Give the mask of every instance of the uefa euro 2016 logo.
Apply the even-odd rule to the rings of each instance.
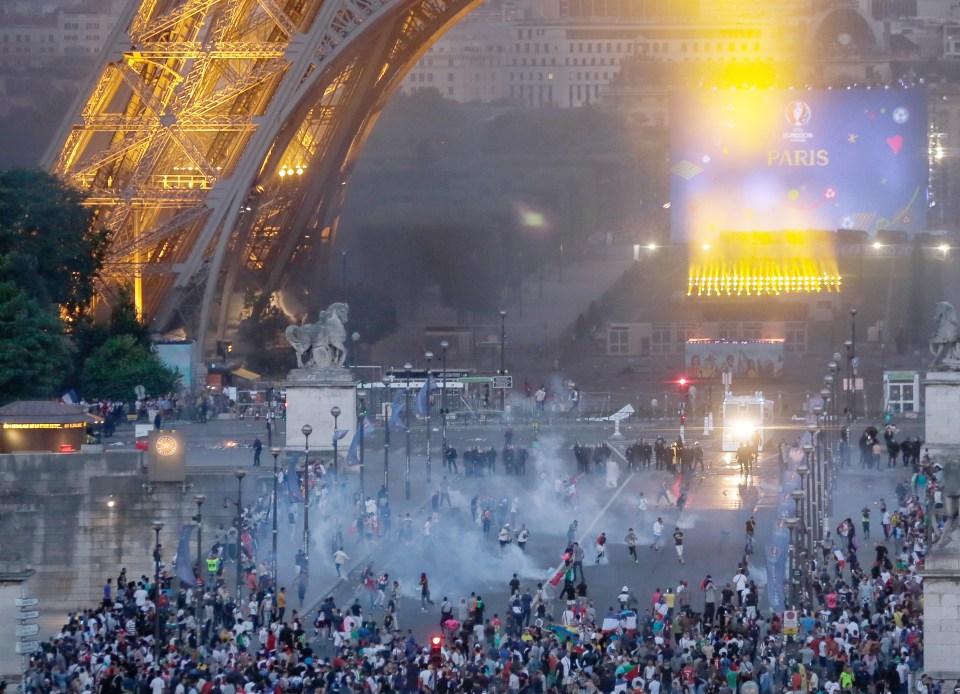
[[[785,118],[790,125],[795,128],[799,128],[807,125],[811,118],[811,109],[808,103],[801,101],[795,101],[788,104],[785,110]]]

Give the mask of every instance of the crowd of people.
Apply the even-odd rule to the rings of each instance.
[[[102,604],[70,615],[61,630],[32,655],[24,684],[27,692],[75,692],[79,694],[234,694],[242,692],[510,692],[627,692],[740,693],[752,681],[760,692],[882,692],[942,694],[945,685],[920,675],[923,643],[920,577],[926,549],[942,529],[941,470],[924,457],[914,465],[913,477],[897,486],[897,500],[875,500],[881,533],[870,527],[871,507],[845,518],[805,567],[792,598],[800,616],[794,629],[780,614],[761,609],[763,585],[744,557],[732,557],[710,575],[685,577],[647,597],[635,595],[627,584],[606,603],[590,593],[584,574],[583,538],[575,519],[557,549],[557,572],[537,583],[504,576],[509,600],[491,608],[477,592],[436,600],[425,572],[414,596],[386,571],[363,570],[352,602],[338,606],[333,596],[326,597],[314,616],[287,607],[287,587],[270,585],[268,567],[258,557],[256,538],[265,525],[267,506],[263,498],[244,511],[244,534],[236,545],[248,580],[238,596],[213,571],[198,590],[163,577],[158,586],[150,576],[133,579],[124,572],[105,583]],[[481,526],[484,514],[497,516],[500,548],[528,537],[516,499],[489,503],[474,497],[472,520]],[[419,610],[436,613],[439,638],[433,643],[401,626],[419,598]],[[382,525],[386,489],[375,499],[353,501],[361,542],[366,518]],[[637,532],[630,528],[623,540],[631,559],[639,563]],[[607,538],[605,533],[592,542],[596,565],[606,560]],[[332,538],[338,574],[348,559],[341,538]],[[671,531],[679,565],[684,566],[682,529]],[[218,538],[213,552],[229,561],[231,538]],[[655,538],[662,538],[665,524],[661,516],[651,523]],[[747,549],[753,549],[754,517],[746,523]],[[324,483],[320,475],[315,503],[324,504]],[[646,525],[644,498],[637,521]]]

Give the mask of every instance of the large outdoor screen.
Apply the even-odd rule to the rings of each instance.
[[[705,90],[678,94],[671,103],[670,119],[672,135],[670,178],[671,225],[673,241],[708,243],[724,231],[861,229],[872,234],[881,229],[897,229],[913,233],[925,229],[927,202],[927,98],[924,89],[839,90]]]

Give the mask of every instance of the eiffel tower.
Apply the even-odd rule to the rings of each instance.
[[[295,273],[322,267],[335,234],[345,187],[364,141],[394,88],[434,40],[478,4],[480,0],[139,0],[128,5],[89,85],[80,95],[46,158],[47,168],[87,193],[98,223],[110,231],[111,243],[100,288],[107,305],[116,286],[130,285],[143,319],[158,332],[176,328],[208,345],[221,337],[239,309],[236,299],[252,281],[267,292],[280,288]]]

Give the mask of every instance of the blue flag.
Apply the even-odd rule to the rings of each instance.
[[[196,581],[193,569],[194,565],[191,561],[190,552],[190,542],[194,528],[196,528],[196,524],[185,524],[182,528],[178,544],[175,566],[175,573],[181,583],[185,585],[194,586]]]
[[[391,416],[389,421],[389,425],[391,429],[406,431],[408,427],[401,417],[406,408],[405,397],[405,392],[399,392],[394,398],[391,408]]]
[[[427,378],[417,396],[417,412],[420,417],[430,417],[430,391],[433,387],[430,374],[428,373]]]
[[[335,429],[333,435],[332,439],[332,443],[336,443],[346,437],[346,436],[350,429]]]
[[[351,466],[355,466],[360,464],[358,453],[361,436],[361,431],[359,428],[354,435],[349,447],[347,454],[347,463]],[[376,427],[370,419],[364,416],[362,431],[362,436],[370,436],[376,431]]]
[[[293,500],[302,501],[303,497],[301,482],[296,467],[296,456],[291,456],[289,468],[287,474],[287,484],[289,495]]]

